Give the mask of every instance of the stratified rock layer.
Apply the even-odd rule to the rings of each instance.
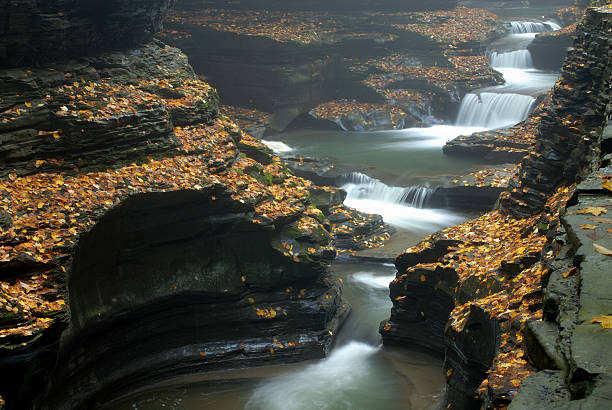
[[[61,59],[68,59],[111,49],[124,49],[150,41],[155,33],[161,30],[162,21],[176,0],[94,0],[74,2],[38,0],[17,0],[4,3],[1,7],[0,32],[4,33],[0,39],[0,67],[15,67],[44,64]]]
[[[571,184],[590,170],[590,163],[598,154],[597,148],[600,135],[607,120],[606,107],[610,101],[611,87],[610,53],[612,53],[612,40],[608,34],[612,21],[610,12],[603,9],[589,9],[577,30],[573,49],[568,53],[568,57],[562,71],[562,79],[554,86],[551,105],[542,116],[536,133],[537,143],[534,152],[522,161],[518,176],[510,182],[511,193],[502,197],[502,208],[516,216],[525,216],[541,211],[547,198],[560,184]]]
[[[612,187],[610,127],[604,129],[610,117],[610,29],[612,10],[608,7],[588,9],[585,21],[580,24],[575,47],[565,65],[562,78],[553,91],[552,104],[541,117],[536,136],[536,151],[526,158],[513,182],[513,191],[501,196],[504,207],[465,224],[443,230],[397,256],[398,275],[390,286],[393,307],[390,319],[380,324],[384,343],[435,348],[444,355],[448,405],[454,408],[497,408],[509,406],[518,409],[545,408],[601,408],[610,393],[610,311],[609,300],[611,255],[610,192]],[[432,320],[450,311],[445,327]]]
[[[218,96],[212,87],[197,78],[183,53],[158,41],[118,51],[103,51],[121,46],[112,42],[114,34],[146,41],[159,27],[164,9],[172,2],[116,2],[125,7],[98,14],[97,36],[106,37],[107,27],[125,26],[86,52],[61,47],[42,58],[82,56],[75,60],[45,61],[45,66],[12,68],[0,70],[0,286],[0,392],[10,408],[36,407],[54,409],[91,408],[146,384],[183,373],[324,357],[350,308],[342,301],[340,283],[327,268],[336,253],[331,223],[316,205],[329,215],[342,201],[341,193],[320,188],[292,174],[270,150],[219,113]],[[150,33],[142,28],[131,7],[151,19]],[[73,9],[60,11],[71,22]],[[32,62],[28,54],[14,63]],[[22,11],[36,15],[41,12],[26,7]],[[28,38],[45,46],[44,38]],[[11,17],[20,9],[11,3]],[[126,24],[124,18],[135,18],[133,26]],[[114,12],[126,13],[117,20]]]

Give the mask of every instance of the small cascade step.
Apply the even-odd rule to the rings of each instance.
[[[550,31],[555,31],[561,28],[557,23],[551,21],[545,22],[518,21],[517,21],[513,21],[511,24],[511,33],[516,34],[538,33],[542,33]]]
[[[528,69],[534,67],[531,53],[526,49],[524,50],[518,50],[506,52],[499,52],[495,51],[489,54],[489,59],[492,67],[497,68],[509,68]]]
[[[391,187],[378,180],[357,172],[346,175],[342,187],[347,193],[347,199],[371,199],[394,204],[402,204],[416,208],[424,208],[433,190],[429,188],[416,186],[412,187]]]
[[[499,128],[516,124],[526,119],[532,107],[535,102],[535,98],[525,95],[509,93],[490,93],[484,92],[479,94],[469,93],[463,99],[459,111],[455,125],[459,126],[480,127],[491,129]]]

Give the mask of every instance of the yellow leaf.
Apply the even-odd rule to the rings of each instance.
[[[575,267],[573,267],[566,272],[567,273],[562,274],[563,278],[567,278],[572,275],[577,271],[577,268]]]
[[[602,187],[605,189],[612,191],[612,179],[606,179],[602,181]]]
[[[597,225],[587,224],[583,224],[579,226],[581,227],[579,228],[586,230],[593,230],[597,229],[598,226]]]
[[[603,255],[608,256],[612,256],[612,250],[611,250],[596,243],[593,243],[593,246],[597,252]]]
[[[29,102],[25,102],[24,105],[29,108],[33,107],[31,106],[33,105]]]
[[[602,214],[606,214],[608,210],[604,207],[586,207],[586,208],[579,210],[571,212],[573,214],[590,214],[595,216],[599,216]]]
[[[199,352],[200,356],[205,357],[208,355],[204,352],[201,351]]]
[[[452,375],[453,371],[452,367],[450,370],[449,368],[446,372],[446,376],[449,377]]]
[[[425,282],[426,280],[426,279],[425,275],[421,275],[420,278],[421,282]]]
[[[590,323],[598,323],[600,324],[602,329],[612,329],[612,316],[605,315],[601,315],[603,316],[596,317],[591,320]]]

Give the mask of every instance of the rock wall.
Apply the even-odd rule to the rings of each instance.
[[[177,0],[91,0],[83,2],[32,0],[3,1],[0,23],[0,30],[3,34],[0,40],[0,67],[18,67],[28,65],[45,65],[56,60],[91,55],[104,50],[128,48],[151,40],[154,34],[160,30],[163,19]]]
[[[549,278],[543,289],[543,301],[544,317],[542,321],[528,322],[526,338],[527,353],[539,371],[524,381],[510,407],[511,409],[544,408],[595,408],[606,407],[609,402],[607,395],[612,385],[612,368],[609,364],[612,358],[609,348],[612,338],[608,320],[611,307],[609,299],[611,258],[597,250],[596,246],[612,250],[611,219],[602,216],[612,214],[612,192],[603,185],[612,181],[612,168],[610,164],[612,129],[609,124],[602,136],[602,160],[579,185],[562,221],[563,228],[559,234],[558,241],[560,248],[558,256],[551,265]]]
[[[133,389],[181,374],[318,358],[325,356],[342,321],[350,311],[342,301],[340,283],[328,271],[328,266],[335,255],[333,248],[303,258],[286,256],[284,245],[290,243],[297,256],[302,246],[318,250],[329,245],[332,237],[320,226],[308,235],[301,234],[296,224],[289,223],[278,229],[272,224],[253,224],[253,207],[232,199],[229,193],[218,186],[198,191],[181,191],[133,196],[111,210],[87,233],[82,236],[75,251],[73,265],[68,279],[71,319],[69,331],[64,335],[58,361],[43,408],[56,409],[98,406]],[[96,385],[84,385],[83,380],[97,379]]]
[[[197,78],[183,53],[158,41],[135,45],[152,37],[171,2],[100,2],[94,17],[94,1],[75,9],[64,3],[45,4],[64,25],[82,24],[95,31],[74,39],[52,30],[21,37],[39,53],[12,54],[6,65],[34,64],[0,70],[0,322],[0,392],[7,409],[38,408],[92,408],[147,383],[189,372],[287,362],[325,356],[349,308],[342,300],[340,284],[327,269],[336,253],[332,224],[317,206],[329,213],[342,205],[342,193],[318,187],[291,174],[282,161],[256,139],[243,133],[229,118],[220,115],[216,90]],[[49,17],[38,2],[12,2],[6,6],[11,28],[20,11],[40,22]],[[379,228],[380,219],[364,217],[363,225],[347,217],[357,232],[366,225]],[[56,37],[60,42],[56,49],[47,44]],[[35,66],[37,57],[44,58],[45,67]]]
[[[611,266],[610,203],[610,128],[605,128],[611,115],[609,57],[611,12],[609,7],[588,9],[586,18],[579,26],[576,42],[552,95],[552,104],[545,112],[538,127],[535,153],[523,160],[520,173],[511,184],[512,191],[501,196],[502,207],[465,224],[443,230],[402,253],[396,259],[397,277],[389,287],[393,306],[390,319],[381,323],[380,331],[385,344],[430,348],[444,355],[448,405],[454,408],[497,408],[509,406],[514,409],[549,408],[598,408],[603,406],[610,391],[609,344],[609,279],[606,275]],[[573,184],[577,179],[582,181],[577,187]]]
[[[510,181],[510,193],[501,197],[501,207],[515,216],[530,215],[541,210],[547,198],[559,185],[572,183],[590,170],[590,163],[598,157],[598,142],[607,118],[607,106],[610,100],[611,70],[609,64],[611,49],[610,39],[607,33],[610,26],[610,13],[602,9],[588,9],[584,19],[578,27],[573,49],[569,51],[567,60],[562,70],[562,79],[554,86],[551,106],[543,115],[536,133],[537,142],[535,152],[522,161],[518,177]]]

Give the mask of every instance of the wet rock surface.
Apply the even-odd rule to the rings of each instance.
[[[565,246],[551,267],[550,279],[544,288],[543,299],[545,315],[543,322],[529,323],[533,336],[529,342],[528,351],[539,372],[527,379],[510,408],[522,409],[535,405],[545,408],[596,408],[602,404],[602,399],[610,390],[610,353],[608,347],[611,341],[606,319],[612,307],[609,302],[609,274],[611,261],[605,250],[612,248],[612,220],[608,216],[612,210],[612,193],[603,186],[612,178],[612,171],[605,160],[602,167],[596,169],[579,184],[575,195],[562,220],[564,231],[558,241]],[[604,159],[608,153],[604,150]]]
[[[460,408],[493,408],[509,406],[514,409],[547,408],[599,408],[610,391],[609,344],[609,301],[612,228],[611,211],[610,129],[605,127],[609,116],[609,61],[597,53],[607,54],[610,40],[608,33],[610,18],[609,7],[587,10],[586,21],[579,25],[575,49],[566,61],[563,77],[553,91],[552,105],[545,109],[535,135],[535,152],[526,157],[510,185],[512,192],[502,195],[502,208],[463,225],[443,230],[399,255],[396,260],[397,278],[390,286],[394,306],[389,320],[382,323],[380,330],[385,343],[436,347],[446,355],[447,397],[449,405]],[[427,318],[443,311],[434,301],[443,295],[450,318],[444,328],[427,324]],[[584,67],[600,67],[605,67],[600,77],[578,72]],[[414,325],[419,314],[423,320],[419,332],[408,332]],[[430,298],[419,299],[418,287],[426,288]],[[445,278],[440,272],[452,272]]]
[[[109,2],[92,1],[69,4],[65,2],[49,2],[42,0],[22,0],[15,2],[6,3],[2,7],[3,18],[0,24],[0,31],[4,34],[0,40],[0,67],[19,67],[27,65],[38,65],[61,59],[68,59],[111,49],[123,49],[133,47],[150,41],[155,33],[161,30],[162,22],[170,8],[174,6],[176,0],[113,0]]]
[[[351,251],[371,247],[387,239],[390,232],[379,216],[362,214],[342,206],[343,192],[317,186],[292,174],[283,162],[255,138],[242,132],[234,122],[219,113],[219,99],[212,87],[197,78],[183,53],[156,40],[138,47],[118,51],[106,50],[70,60],[48,61],[45,67],[20,67],[1,70],[0,165],[0,302],[2,306],[0,320],[0,391],[9,409],[35,405],[47,409],[94,407],[138,387],[179,374],[324,357],[350,308],[343,302],[340,283],[328,269],[338,246]]]
[[[583,21],[578,27],[574,44],[563,67],[561,81],[554,86],[551,105],[542,116],[536,132],[537,143],[534,152],[523,159],[518,176],[510,182],[511,193],[502,198],[502,208],[517,216],[525,216],[541,210],[548,195],[561,184],[572,183],[589,172],[591,161],[598,157],[596,148],[599,143],[608,115],[606,107],[610,99],[609,52],[611,39],[606,34],[611,24],[609,12],[596,9],[589,9]]]

